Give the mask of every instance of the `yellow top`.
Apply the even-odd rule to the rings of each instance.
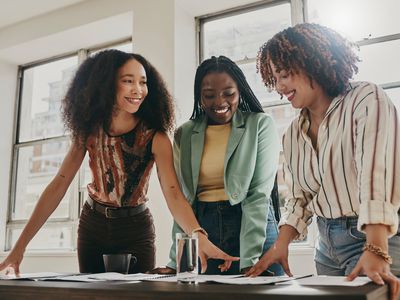
[[[228,140],[231,132],[231,123],[220,125],[208,125],[205,134],[205,139],[203,152],[201,161],[197,193],[199,201],[212,202],[224,200],[228,200],[228,196],[225,192],[224,185],[224,162]]]

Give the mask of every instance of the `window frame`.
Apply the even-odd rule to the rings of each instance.
[[[204,58],[204,24],[208,22],[230,17],[254,11],[256,10],[268,8],[289,3],[290,5],[291,24],[293,25],[302,22],[306,19],[306,0],[267,0],[265,1],[258,2],[236,7],[210,14],[203,15],[196,18],[196,35],[197,53],[198,65]],[[317,230],[314,220],[308,228],[308,232],[307,239],[298,243],[291,243],[290,248],[297,252],[301,252],[308,253],[314,249],[317,237]],[[273,101],[275,102],[262,103],[263,109],[284,106],[290,106],[290,103],[284,103],[280,101]],[[246,64],[253,63],[257,60],[255,56],[253,57],[247,57],[240,60],[236,60],[235,63],[239,66]]]
[[[271,7],[285,3],[290,3],[291,15],[291,20],[292,26],[296,24],[308,21],[308,7],[307,0],[267,0],[265,1],[257,2],[246,5],[236,7],[210,14],[203,15],[196,18],[196,35],[197,57],[197,65],[204,59],[204,24],[208,22],[241,14],[260,9]],[[306,249],[315,248],[318,232],[314,216],[311,226],[308,226],[308,233],[307,240],[303,242],[291,244],[291,248],[297,251],[309,251]],[[400,40],[400,33],[399,33],[365,39],[355,42],[360,47],[396,40]],[[380,85],[384,90],[388,90],[400,87],[400,78],[399,81],[385,83]],[[290,105],[290,103],[285,104],[281,102],[275,101],[276,102],[263,103],[263,109],[285,105]],[[240,66],[243,64],[254,62],[257,58],[253,57],[235,61]]]
[[[78,62],[77,67],[93,52],[130,43],[132,46],[132,37],[125,38],[96,45],[87,48],[65,53],[18,66],[16,92],[15,97],[12,150],[8,198],[7,204],[6,223],[3,251],[7,252],[12,248],[11,233],[13,229],[23,229],[29,219],[19,220],[12,220],[12,214],[15,209],[16,199],[18,161],[18,154],[19,150],[27,147],[38,145],[43,145],[49,142],[57,142],[70,141],[70,135],[65,132],[64,134],[50,137],[34,139],[31,138],[26,141],[20,141],[20,125],[22,105],[22,97],[24,89],[23,83],[25,71],[32,68],[75,56],[77,57]],[[71,247],[67,248],[53,249],[49,248],[37,249],[27,249],[27,252],[43,253],[56,252],[75,252],[77,245],[77,230],[79,215],[84,202],[84,188],[81,187],[85,165],[83,163],[70,185],[71,193],[71,197],[69,203],[69,215],[65,217],[48,219],[45,224],[46,228],[50,228],[55,227],[59,228],[63,225],[71,228]]]
[[[355,42],[360,48],[364,46],[367,46],[382,43],[391,41],[400,40],[400,32],[398,33],[385,35],[372,38],[365,38],[361,40]],[[385,83],[379,85],[381,88],[385,90],[395,88],[399,88],[400,86],[400,77],[398,81],[397,81]],[[309,21],[308,18],[308,7],[307,0],[303,0],[304,2],[304,11],[305,13],[304,18],[305,22]]]

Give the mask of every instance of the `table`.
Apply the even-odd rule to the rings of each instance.
[[[79,282],[41,281],[10,280],[0,280],[0,300],[10,299],[15,300],[39,299],[46,300],[54,299],[58,300],[71,299],[75,300],[84,299],[108,300],[143,299],[179,300],[183,299],[198,300],[262,300],[277,300],[290,299],[303,300],[308,299],[339,300],[372,300],[377,299],[382,300],[387,299],[388,286],[379,286],[372,283],[359,287],[334,287],[300,286],[295,284],[285,285],[229,285],[213,283],[190,284],[165,282],[149,282],[131,283],[109,282],[93,282],[89,283]]]

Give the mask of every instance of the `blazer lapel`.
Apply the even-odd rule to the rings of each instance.
[[[204,145],[204,141],[205,131],[207,124],[207,118],[204,116],[199,122],[195,124],[192,131],[191,142],[191,167],[192,171],[193,189],[193,194],[196,195],[197,188],[199,176],[200,166]]]
[[[224,167],[225,171],[229,160],[237,147],[244,133],[245,129],[244,117],[241,111],[237,110],[235,114],[232,119],[232,129],[230,137],[228,141],[227,150],[225,158]]]

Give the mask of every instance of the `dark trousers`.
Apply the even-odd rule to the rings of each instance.
[[[239,257],[240,255],[240,235],[242,215],[241,204],[232,206],[229,201],[209,202],[204,202],[196,200],[193,207],[199,224],[206,230],[210,241],[229,255]],[[274,243],[278,234],[277,224],[274,215],[272,205],[269,210],[269,214],[266,217],[268,221],[266,231],[267,237],[263,247],[263,252],[267,251]],[[206,274],[233,275],[240,274],[240,269],[239,262],[233,262],[229,270],[225,272],[221,273],[218,267],[224,260],[209,259],[207,262],[207,269]],[[273,272],[276,276],[284,274],[282,267],[278,264],[273,264],[268,269],[269,272]],[[270,275],[271,273],[266,272],[261,275]]]
[[[129,273],[145,272],[151,270],[155,267],[155,230],[153,222],[153,217],[148,209],[136,215],[130,217],[113,219],[106,218],[103,214],[97,212],[91,209],[89,205],[85,203],[80,216],[78,231],[78,256],[80,273],[100,273],[105,272],[102,254],[127,253],[132,253],[137,259],[136,264],[131,264]]]

